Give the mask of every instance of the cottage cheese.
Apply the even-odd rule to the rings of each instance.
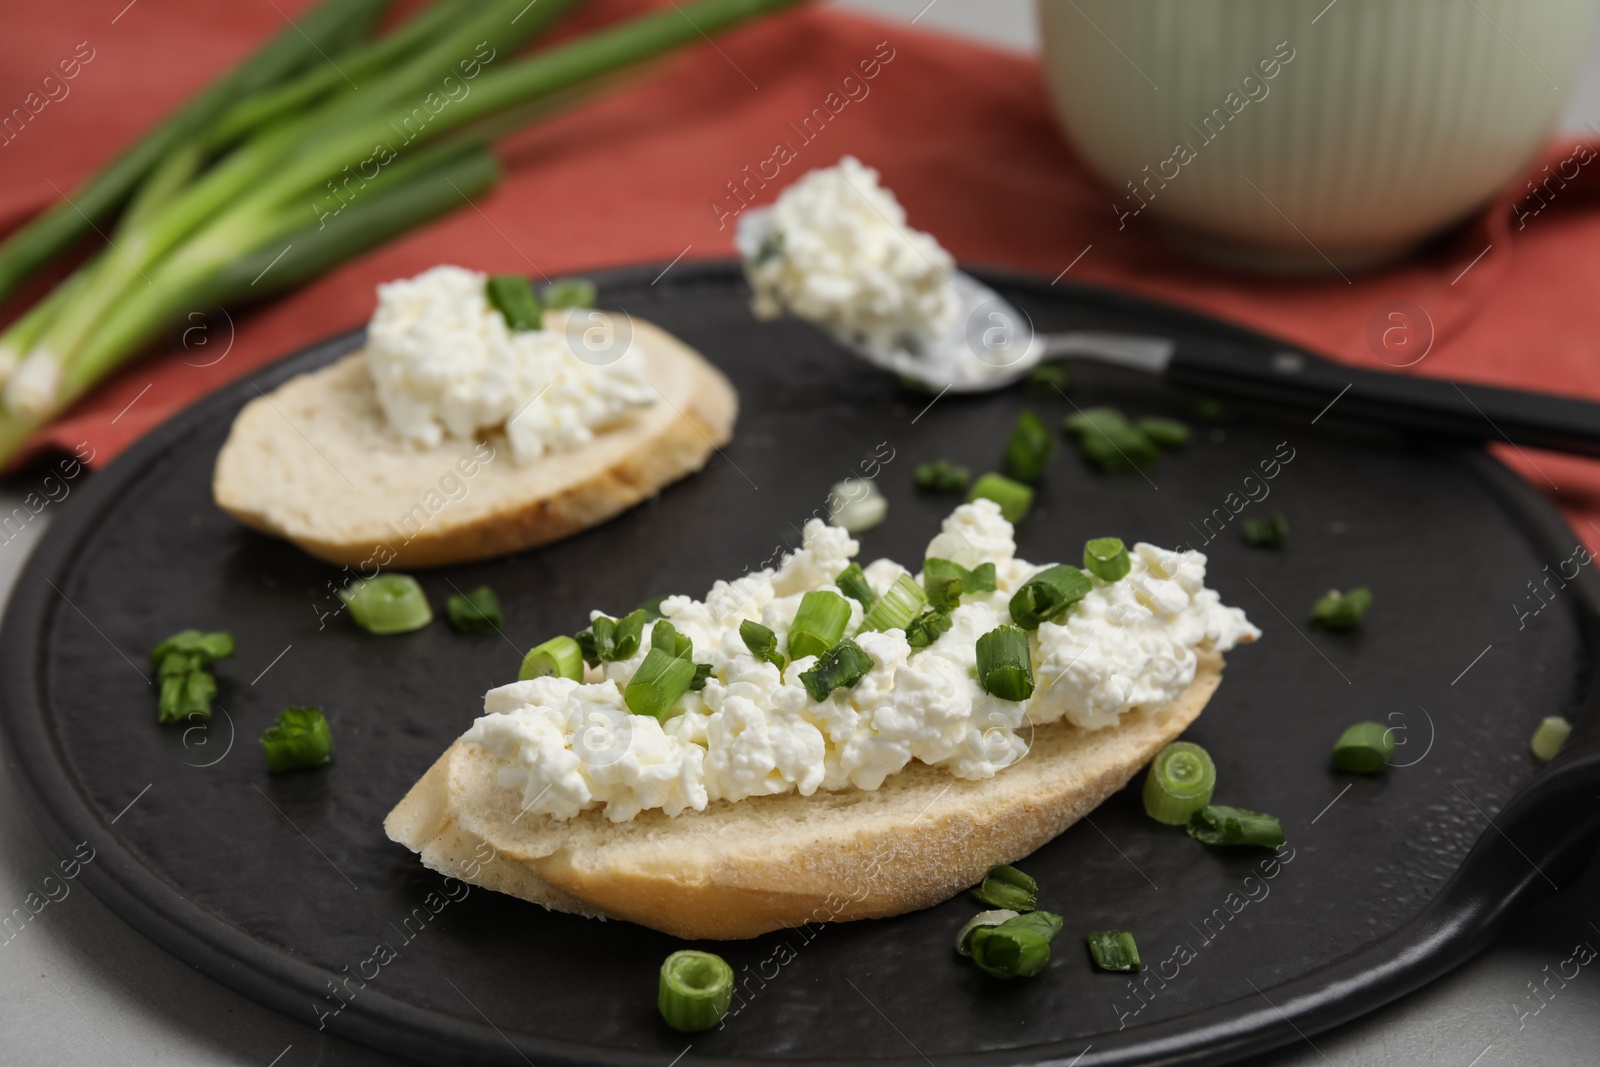
[[[737,242],[755,296],[754,309],[759,317],[777,317],[785,310],[813,322],[844,340],[886,350],[904,348],[908,340],[930,340],[950,330],[961,308],[953,282],[954,261],[932,236],[906,227],[906,213],[891,192],[879,184],[879,173],[847,155],[836,167],[811,171],[783,192],[769,212],[750,216],[760,225],[740,225]]]
[[[485,274],[453,266],[437,266],[413,278],[378,286],[378,306],[369,324],[366,356],[379,401],[391,428],[401,437],[425,446],[438,445],[445,436],[466,439],[503,429],[516,463],[582,446],[597,434],[626,421],[637,409],[655,402],[657,394],[646,376],[641,355],[631,350],[610,365],[594,366],[575,357],[562,334],[548,329],[513,332],[485,296]]]
[[[815,662],[808,656],[779,669],[750,655],[738,633],[741,620],[757,620],[777,633],[783,648],[804,592],[829,588],[859,550],[847,532],[813,518],[804,529],[803,546],[773,568],[715,584],[703,601],[677,595],[662,602],[661,613],[694,642],[694,658],[713,667],[703,692],[685,694],[666,722],[629,714],[622,692],[649,649],[649,630],[636,657],[591,668],[583,682],[546,677],[502,686],[486,694],[484,714],[462,737],[509,761],[499,784],[521,792],[526,810],[564,820],[596,807],[618,822],[657,807],[672,815],[717,801],[797,791],[875,789],[914,760],[944,768],[957,779],[988,779],[1025,756],[1033,727],[1063,719],[1086,730],[1112,726],[1131,710],[1162,711],[1193,681],[1199,650],[1225,651],[1260,636],[1239,609],[1222,606],[1217,593],[1204,587],[1205,555],[1135,545],[1128,576],[1112,584],[1094,578],[1094,588],[1060,623],[1042,623],[1031,640],[1037,689],[1028,701],[1005,701],[983,692],[976,675],[976,640],[1009,621],[1009,596],[1043,566],[1016,559],[1012,527],[993,502],[981,499],[956,508],[926,552],[967,565],[996,564],[997,591],[967,596],[951,615],[952,627],[927,648],[911,650],[902,631],[855,633],[863,614],[854,601],[848,630],[875,665],[854,688],[836,690],[822,703],[811,700],[798,676]],[[890,560],[877,560],[863,570],[879,595],[907,570]]]

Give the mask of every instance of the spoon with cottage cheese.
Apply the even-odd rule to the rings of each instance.
[[[984,283],[957,269],[952,257],[931,235],[907,227],[905,210],[873,169],[846,155],[837,166],[811,171],[785,190],[771,207],[747,209],[740,217],[735,241],[754,295],[753,308],[759,318],[776,318],[786,311],[821,328],[861,358],[929,391],[981,392],[1001,388],[1025,375],[1042,360],[1073,355],[1099,358],[1160,374],[1170,359],[1173,345],[1168,339],[1093,333],[1036,334],[1027,316]]]

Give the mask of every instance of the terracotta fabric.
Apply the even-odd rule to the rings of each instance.
[[[120,373],[35,442],[69,449],[88,441],[99,464],[203,393],[322,336],[359,324],[371,313],[374,285],[443,262],[549,276],[607,266],[729,256],[738,198],[730,188],[763,202],[800,174],[851,152],[880,170],[917,227],[931,230],[959,259],[1058,277],[1127,290],[1224,316],[1350,362],[1383,368],[1427,347],[1427,356],[1407,371],[1600,399],[1600,361],[1593,357],[1593,295],[1600,290],[1600,170],[1588,146],[1558,142],[1532,170],[1539,193],[1521,182],[1477,221],[1388,271],[1350,279],[1268,282],[1196,265],[1170,253],[1144,218],[1119,226],[1112,193],[1091,177],[1054,124],[1038,64],[1029,57],[830,9],[803,7],[668,59],[648,80],[517,136],[504,146],[508,178],[481,201],[337,270],[304,290],[177,342]],[[82,0],[18,6],[0,37],[0,115],[55,95],[0,152],[0,226],[9,228],[71,188],[100,161],[305,5],[192,0]],[[1587,460],[1506,450],[1508,461],[1558,501],[1589,543],[1600,547],[1600,467]],[[568,33],[655,6],[654,0],[591,0]],[[76,76],[63,82],[58,63],[76,58]]]

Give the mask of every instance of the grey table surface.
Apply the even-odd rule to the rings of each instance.
[[[373,1067],[398,1063],[390,1057],[312,1029],[231,992],[147,941],[81,888],[74,888],[0,947],[0,1065],[226,1065],[230,1067]],[[1283,1050],[1252,1062],[1252,1067],[1387,1065],[1410,1067],[1505,1067],[1509,1065],[1571,1065],[1600,1063],[1600,975],[1584,969],[1566,982],[1553,974],[1578,943],[1600,944],[1600,866],[1597,861],[1579,882],[1544,900],[1473,962],[1406,998],[1345,1026],[1307,1039],[1294,1035]],[[836,0],[840,5],[1021,50],[1037,47],[1032,0]],[[19,905],[61,859],[49,853],[21,809],[10,770],[0,768],[0,866],[0,913]],[[1571,130],[1600,119],[1600,42],[1598,36],[1563,123]],[[48,508],[15,538],[0,544],[0,595],[7,595],[31,549],[50,524]],[[9,514],[31,487],[26,475],[0,487],[0,514]]]

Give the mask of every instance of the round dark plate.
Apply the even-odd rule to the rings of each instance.
[[[79,877],[126,921],[209,975],[298,1019],[426,1062],[505,1064],[724,1062],[1051,1064],[1213,1063],[1300,1039],[1413,989],[1476,951],[1529,895],[1563,884],[1594,833],[1593,567],[1572,560],[1578,540],[1539,496],[1481,452],[1446,450],[1380,431],[1246,410],[1143,477],[1100,477],[1068,449],[1051,466],[1017,541],[1026,559],[1074,559],[1086,537],[1108,534],[1206,551],[1212,585],[1265,629],[1265,640],[1232,653],[1221,690],[1190,734],[1216,757],[1220,801],[1278,814],[1290,838],[1283,851],[1209,850],[1144,817],[1135,785],[1022,863],[1067,923],[1047,972],[1031,981],[995,982],[952,954],[951,935],[976,907],[964,897],[900,918],[790,931],[719,947],[740,974],[741,1001],[722,1029],[689,1038],[665,1028],[654,1009],[657,965],[680,941],[630,924],[576,919],[437,877],[381,832],[383,815],[478,713],[484,689],[514,678],[522,648],[580,626],[593,605],[621,611],[656,593],[705,590],[790,548],[832,484],[876,459],[891,518],[862,537],[864,558],[916,559],[953,501],[915,493],[913,465],[937,458],[992,469],[1012,421],[1027,406],[1054,423],[1078,405],[1114,403],[1135,414],[1186,414],[1185,398],[1129,374],[1080,368],[1069,399],[1025,392],[932,401],[862,369],[806,325],[754,322],[735,266],[712,264],[602,274],[603,301],[672,330],[728,372],[744,400],[736,437],[703,471],[608,524],[541,551],[419,575],[436,606],[454,590],[490,583],[505,603],[506,637],[460,637],[441,622],[411,635],[378,638],[326,613],[340,570],[234,524],[210,502],[211,464],[237,409],[255,394],[355,348],[359,332],[332,339],[204,400],[139,443],[70,500],[19,581],[3,625],[3,732],[40,826],[63,855],[85,840],[97,853]],[[1225,325],[1124,297],[986,272],[1043,329],[1117,329],[1233,343],[1266,359],[1282,346]],[[190,625],[234,631],[239,654],[220,665],[220,706],[209,729],[159,728],[144,654],[159,639]],[[325,707],[336,739],[336,763],[318,772],[268,777],[257,737],[291,703]],[[1389,772],[1363,778],[1329,770],[1331,744],[1351,721],[1390,721],[1404,741]],[[1330,587],[1371,586],[1377,601],[1360,630],[1337,635],[1305,625],[1312,601]],[[1136,979],[1093,971],[1081,938],[1104,927],[1134,931],[1148,969]],[[1526,750],[1539,718],[1553,713],[1579,721],[1569,752],[1545,769]],[[1246,547],[1238,523],[1277,510],[1287,515],[1293,539],[1284,553]]]

